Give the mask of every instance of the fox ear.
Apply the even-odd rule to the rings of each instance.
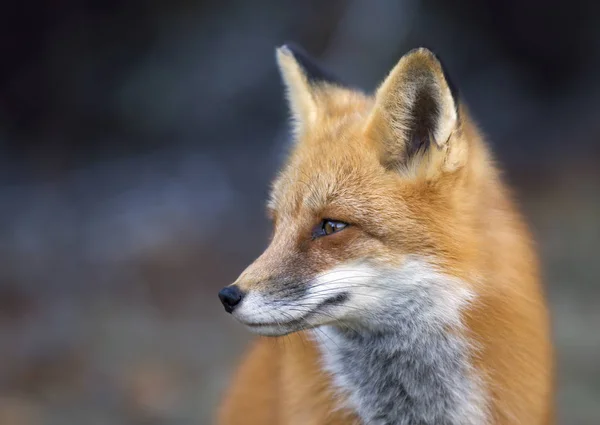
[[[336,79],[328,72],[322,68],[301,48],[293,44],[288,43],[276,49],[276,57],[279,68],[286,90],[295,133],[299,134],[308,126],[314,123],[324,104],[319,99],[323,94],[321,89],[324,83],[337,83]]]
[[[387,167],[430,176],[437,173],[441,169],[451,171],[461,165],[466,158],[465,147],[458,136],[459,124],[458,103],[440,62],[432,52],[424,48],[410,51],[403,56],[377,91],[373,110],[367,124],[366,133],[379,144],[381,151],[381,161]]]

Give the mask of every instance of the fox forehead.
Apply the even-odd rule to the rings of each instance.
[[[273,184],[267,207],[275,214],[281,216],[296,216],[301,211],[308,211],[316,215],[328,214],[328,209],[338,210],[337,217],[321,217],[344,219],[342,210],[354,210],[353,214],[368,214],[378,196],[399,184],[397,174],[386,172],[378,158],[378,152],[372,142],[363,134],[367,116],[372,104],[364,97],[343,97],[336,107],[332,107],[327,115],[320,117],[318,123],[297,137],[287,162]]]

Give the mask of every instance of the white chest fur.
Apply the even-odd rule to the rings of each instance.
[[[467,291],[458,291],[456,283],[449,278],[434,272],[422,262],[412,261],[396,272],[378,273],[381,288],[393,288],[381,302],[386,304],[383,309],[370,313],[378,316],[370,327],[359,324],[355,327],[324,326],[313,332],[322,352],[324,368],[332,375],[334,383],[365,424],[374,425],[486,425],[485,392],[480,379],[469,363],[472,346],[463,336],[459,310],[474,297]],[[371,279],[368,286],[378,285],[377,281]],[[386,291],[375,291],[379,296]]]

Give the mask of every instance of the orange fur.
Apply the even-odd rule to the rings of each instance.
[[[452,132],[433,136],[434,146],[408,164],[403,132],[410,122],[390,124],[389,108],[404,108],[408,100],[402,97],[407,85],[406,68],[422,67],[432,72],[441,88],[445,88],[441,67],[428,54],[419,51],[400,63],[374,97],[327,84],[311,86],[297,69],[287,75],[285,67],[297,67],[291,57],[279,54],[280,65],[295,98],[290,101],[303,102],[297,117],[297,141],[285,166],[274,184],[269,207],[274,220],[274,237],[268,249],[241,275],[236,284],[245,291],[261,291],[279,276],[292,276],[303,279],[354,259],[373,258],[382,264],[401,265],[408,254],[430,258],[443,273],[458,278],[477,294],[477,300],[464,312],[467,336],[477,348],[471,361],[485,383],[489,396],[490,424],[548,425],[552,423],[552,357],[547,310],[541,288],[536,255],[527,229],[501,181],[484,142],[464,106],[460,107]],[[218,421],[220,425],[257,424],[360,424],[353,412],[343,408],[329,377],[322,369],[319,349],[307,334],[300,332],[278,339],[260,338],[245,357],[221,406]],[[344,231],[312,241],[310,230],[324,218],[332,218],[352,224]],[[392,171],[382,158],[397,155]]]

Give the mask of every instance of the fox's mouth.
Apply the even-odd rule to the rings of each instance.
[[[270,322],[265,321],[257,322],[243,320],[239,320],[255,333],[267,336],[281,336],[302,330],[312,328],[320,324],[310,322],[312,318],[326,312],[329,307],[342,304],[347,301],[349,297],[348,293],[344,292],[332,297],[326,299],[300,317],[285,321],[281,320]]]

